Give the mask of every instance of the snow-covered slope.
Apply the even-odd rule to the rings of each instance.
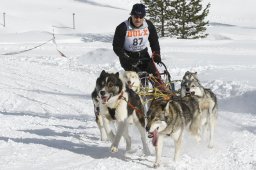
[[[237,0],[203,0],[203,3],[207,3],[209,2],[211,3],[211,7],[209,17],[210,21],[224,24],[235,25],[244,26],[242,27],[256,28],[256,12],[254,9],[256,5],[256,2],[253,0],[243,0],[245,1]]]

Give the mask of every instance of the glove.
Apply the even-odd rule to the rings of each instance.
[[[153,53],[152,57],[154,62],[158,64],[161,62],[161,58],[160,54],[156,53]]]
[[[125,54],[120,57],[121,59],[122,60],[128,64],[135,64],[139,61],[135,58],[130,57],[127,53],[123,53]]]
[[[125,53],[121,56],[119,57],[122,59],[128,61],[130,58],[131,57],[127,54]]]

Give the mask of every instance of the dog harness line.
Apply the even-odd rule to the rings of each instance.
[[[119,97],[118,98],[118,99],[122,99],[127,102],[128,106],[134,110],[138,113],[144,114],[141,110],[136,107],[129,102],[127,100],[123,95],[123,91],[122,91]]]

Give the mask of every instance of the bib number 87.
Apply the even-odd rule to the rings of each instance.
[[[143,41],[143,38],[134,38],[133,40],[133,44],[134,46],[141,45]]]

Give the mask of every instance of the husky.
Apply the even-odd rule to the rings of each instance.
[[[168,101],[160,98],[160,99],[153,100],[147,113],[147,119],[148,123],[147,124],[146,129],[149,135],[148,138],[152,138],[152,142],[155,147],[156,155],[155,163],[154,164],[154,168],[160,167],[160,160],[162,152],[163,142],[165,136],[170,136],[173,138],[175,145],[174,162],[178,159],[180,152],[184,129],[188,129],[191,133],[197,140],[198,136],[197,130],[193,131],[192,124],[198,124],[198,122],[193,122],[194,117],[200,114],[200,112],[198,104],[197,97],[191,96],[186,96],[186,97]]]
[[[133,90],[133,91],[137,93],[140,92],[141,82],[141,81],[138,74],[136,72],[132,71],[126,71],[120,76],[122,77],[120,77],[123,81],[128,87],[129,88]]]
[[[150,155],[150,152],[146,142],[145,119],[143,107],[139,96],[131,89],[126,87],[122,80],[120,79],[118,71],[117,73],[110,73],[107,77],[104,86],[99,93],[102,100],[100,103],[100,112],[103,116],[107,117],[111,116],[111,118],[117,122],[117,131],[115,136],[112,141],[111,150],[113,152],[117,152],[119,143],[122,136],[123,136],[126,142],[126,151],[131,150],[131,138],[128,133],[128,127],[129,123],[133,122],[138,129],[140,133],[143,146],[143,151],[145,155]]]
[[[148,83],[145,81],[148,81],[145,74],[147,74],[141,72],[140,77],[139,74],[133,71],[126,71],[122,74],[121,78],[125,84],[126,84],[128,88],[132,89],[134,92],[138,94],[144,106],[144,111],[145,113],[148,109],[150,104],[151,99],[152,101],[152,96],[148,95],[148,88],[149,90]],[[142,78],[140,78],[141,75]],[[144,87],[143,85],[144,82]]]
[[[114,136],[114,132],[111,130],[110,126],[110,122],[112,121],[110,116],[104,117],[102,116],[105,114],[100,113],[100,103],[104,101],[106,99],[100,97],[99,93],[105,86],[106,79],[109,75],[110,74],[103,70],[100,75],[97,79],[95,88],[91,95],[92,101],[93,99],[94,111],[96,120],[95,120],[97,124],[100,131],[101,139],[102,141],[113,140]]]
[[[203,131],[207,125],[209,132],[209,142],[208,147],[211,148],[213,147],[213,136],[215,127],[215,123],[217,118],[217,98],[215,94],[209,89],[203,87],[200,82],[197,76],[197,73],[187,72],[186,72],[183,78],[181,86],[181,97],[192,95],[194,96],[198,96],[199,106],[201,114],[200,118],[199,118],[201,122],[201,128]]]
[[[190,95],[190,93],[188,89],[187,89],[185,84],[187,84],[185,83],[191,81],[195,81],[199,83],[200,83],[197,75],[197,72],[193,72],[187,71],[184,75],[181,82],[181,97],[183,97],[187,95]]]

